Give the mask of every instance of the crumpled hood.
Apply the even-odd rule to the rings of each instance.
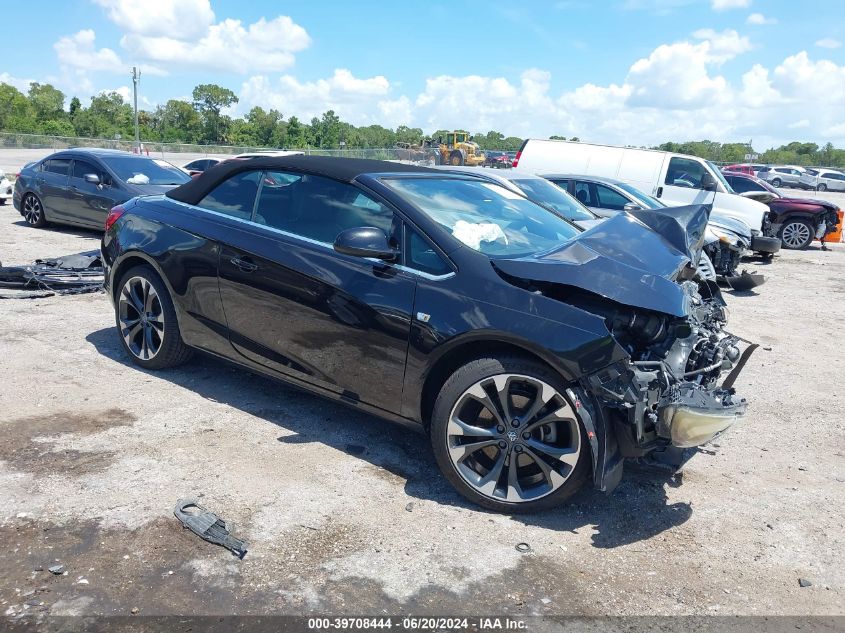
[[[810,205],[824,207],[829,210],[838,210],[839,206],[832,202],[826,200],[814,199],[798,198],[782,197],[777,199],[778,203]]]
[[[553,251],[533,256],[515,259],[493,259],[493,266],[506,275],[526,280],[560,284],[585,290],[623,304],[683,317],[689,313],[689,297],[675,281],[679,274],[690,262],[697,262],[710,210],[708,205],[690,205],[685,207],[620,213],[572,239]]]

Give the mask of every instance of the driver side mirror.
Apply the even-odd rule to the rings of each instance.
[[[701,189],[708,191],[717,191],[718,187],[716,181],[710,173],[706,172],[702,175],[701,182]]]
[[[633,202],[629,202],[624,205],[623,210],[623,211],[627,212],[641,210],[642,208],[641,206]]]
[[[102,183],[98,175],[92,173],[88,173],[83,176],[84,181],[92,184],[99,185]]]
[[[390,246],[387,236],[381,229],[373,227],[358,227],[342,231],[336,238],[333,247],[335,251],[347,255],[366,258],[370,257],[389,262],[397,261],[398,251]]]

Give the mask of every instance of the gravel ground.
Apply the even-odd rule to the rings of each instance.
[[[465,503],[438,475],[426,438],[209,358],[197,358],[181,369],[151,374],[130,364],[119,348],[109,303],[103,294],[0,301],[0,371],[5,378],[0,393],[0,612],[7,614],[103,614],[464,613],[537,614],[844,615],[845,583],[843,512],[845,505],[845,434],[839,408],[844,393],[843,328],[845,321],[845,245],[836,244],[828,251],[782,252],[771,264],[747,263],[767,273],[769,283],[750,293],[728,295],[733,332],[762,344],[736,385],[752,404],[747,419],[691,460],[681,477],[630,471],[612,496],[584,490],[568,506],[541,515],[512,517],[487,513]],[[9,265],[98,247],[98,235],[82,231],[31,229],[8,207],[0,209],[0,260]],[[192,496],[236,524],[236,534],[249,540],[249,552],[243,561],[183,530],[171,513],[177,499]],[[64,564],[64,575],[52,575],[46,568]],[[531,552],[516,551],[520,542],[529,543]]]

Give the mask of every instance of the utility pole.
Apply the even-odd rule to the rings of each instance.
[[[140,153],[139,121],[138,120],[138,85],[141,73],[137,67],[133,66],[132,72],[134,103],[134,117],[135,143],[136,151]]]

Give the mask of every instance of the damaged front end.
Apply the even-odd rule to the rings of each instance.
[[[756,346],[726,331],[727,309],[716,281],[703,279],[691,264],[699,257],[707,215],[690,208],[685,220],[674,226],[660,218],[612,218],[601,225],[601,231],[588,231],[560,249],[529,259],[495,261],[495,268],[510,282],[603,318],[611,337],[627,352],[627,358],[580,378],[581,388],[593,397],[601,443],[594,482],[600,490],[611,490],[621,478],[623,457],[655,460],[677,470],[694,451],[689,450],[713,439],[745,415],[747,404],[732,386]],[[622,250],[620,244],[637,244],[638,248]]]
[[[711,440],[744,416],[747,402],[735,393],[733,383],[757,345],[751,345],[741,351],[746,342],[724,330],[728,313],[717,286],[711,282],[681,282],[690,302],[689,314],[684,319],[657,314],[645,315],[619,310],[607,317],[614,336],[629,352],[630,358],[587,377],[585,381],[590,392],[612,413],[621,455],[627,457],[642,457],[652,452],[671,454],[674,467],[679,467],[683,461],[681,449],[699,446]]]

